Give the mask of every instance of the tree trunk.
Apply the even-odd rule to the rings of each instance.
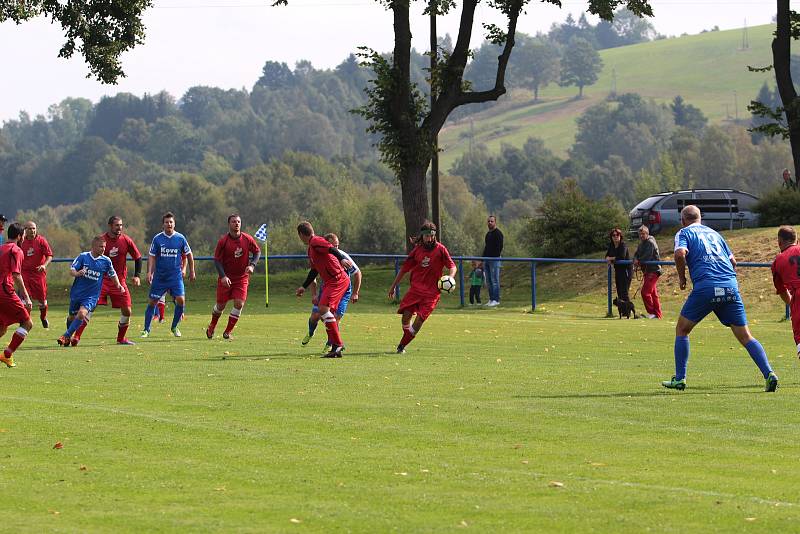
[[[428,205],[428,198],[426,178],[427,174],[427,164],[411,167],[405,170],[401,183],[402,200],[405,222],[407,236],[417,236],[421,226],[425,220],[429,218]],[[406,246],[407,250],[411,248],[410,242],[406,240]]]
[[[777,0],[777,30],[772,44],[773,60],[777,86],[785,112],[794,165],[794,176],[797,177],[800,170],[800,102],[794,87],[790,69],[791,47],[790,4],[790,0]]]

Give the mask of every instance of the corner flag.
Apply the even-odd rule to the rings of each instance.
[[[265,268],[265,306],[268,307],[269,303],[268,260],[268,246],[267,241],[268,237],[267,226],[266,224],[262,224],[255,233],[254,237],[264,243],[264,255],[263,253]]]

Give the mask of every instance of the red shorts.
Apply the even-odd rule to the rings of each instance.
[[[125,290],[124,292],[119,291],[112,282],[104,280],[102,286],[100,295],[97,304],[100,305],[106,305],[109,297],[111,302],[112,308],[132,307],[132,300],[126,282],[120,279],[120,283]]]
[[[796,292],[791,301],[790,308],[792,326],[794,337],[795,343],[800,344],[800,291]]]
[[[21,273],[26,288],[32,301],[45,301],[47,297],[47,290],[46,273],[44,272],[24,271]]]
[[[0,298],[0,325],[6,327],[14,324],[23,323],[30,319],[29,313],[16,294],[10,295],[12,296],[4,295]]]
[[[325,281],[318,303],[318,307],[327,306],[334,312],[335,312],[342,298],[350,286],[350,279],[346,275],[337,280]]]
[[[432,295],[428,293],[420,292],[411,287],[404,296],[398,309],[398,314],[402,314],[406,311],[414,312],[420,318],[424,321],[431,315],[440,299],[440,294]]]
[[[240,279],[231,279],[231,287],[226,287],[222,284],[220,279],[218,279],[216,294],[216,302],[221,303],[226,303],[230,300],[240,300],[244,301],[247,299],[247,295],[249,282],[249,276],[246,276]]]

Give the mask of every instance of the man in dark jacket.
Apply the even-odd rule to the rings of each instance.
[[[499,260],[485,260],[484,270],[486,277],[489,296],[489,300],[485,306],[492,307],[499,305],[500,297],[500,261]],[[485,237],[485,245],[482,256],[489,258],[500,258],[503,247],[503,233],[497,228],[496,217],[490,214],[487,220],[488,231]]]
[[[638,231],[640,242],[634,256],[634,266],[643,270],[644,276],[641,292],[642,297],[647,314],[645,315],[648,319],[662,318],[662,313],[659,296],[657,289],[657,281],[661,274],[661,267],[657,264],[643,264],[642,262],[660,261],[660,256],[658,246],[655,238],[649,235],[649,228],[643,224]]]

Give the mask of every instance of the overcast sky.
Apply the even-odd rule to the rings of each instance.
[[[190,87],[197,85],[251,89],[266,60],[286,62],[292,67],[298,59],[308,59],[317,68],[333,68],[363,44],[384,53],[392,48],[392,19],[376,0],[290,0],[289,7],[269,7],[271,0],[155,0],[155,7],[145,13],[147,32],[145,43],[122,57],[126,76],[117,86],[107,86],[86,77],[88,70],[78,54],[70,60],[56,58],[63,40],[59,26],[38,19],[18,26],[9,23],[0,24],[0,43],[2,74],[0,85],[0,121],[16,118],[22,109],[33,115],[46,113],[48,106],[67,97],[84,97],[96,102],[102,95],[125,91],[139,95],[166,90],[178,99]],[[770,23],[775,11],[775,0],[651,0],[656,15],[651,21],[660,33],[668,35],[693,34],[717,25],[723,30],[758,25]],[[562,9],[533,0],[519,22],[518,30],[527,33],[546,32],[553,22],[562,22],[570,12],[577,18],[586,8],[586,2],[564,0]],[[413,23],[415,47],[419,50],[427,49],[427,19],[420,15],[425,2],[416,2],[415,7],[419,15]],[[439,34],[448,32],[455,38],[458,22],[457,13],[439,22]],[[479,20],[502,23],[502,19],[483,1],[479,13]],[[472,46],[478,46],[483,39],[482,29],[477,23]]]

